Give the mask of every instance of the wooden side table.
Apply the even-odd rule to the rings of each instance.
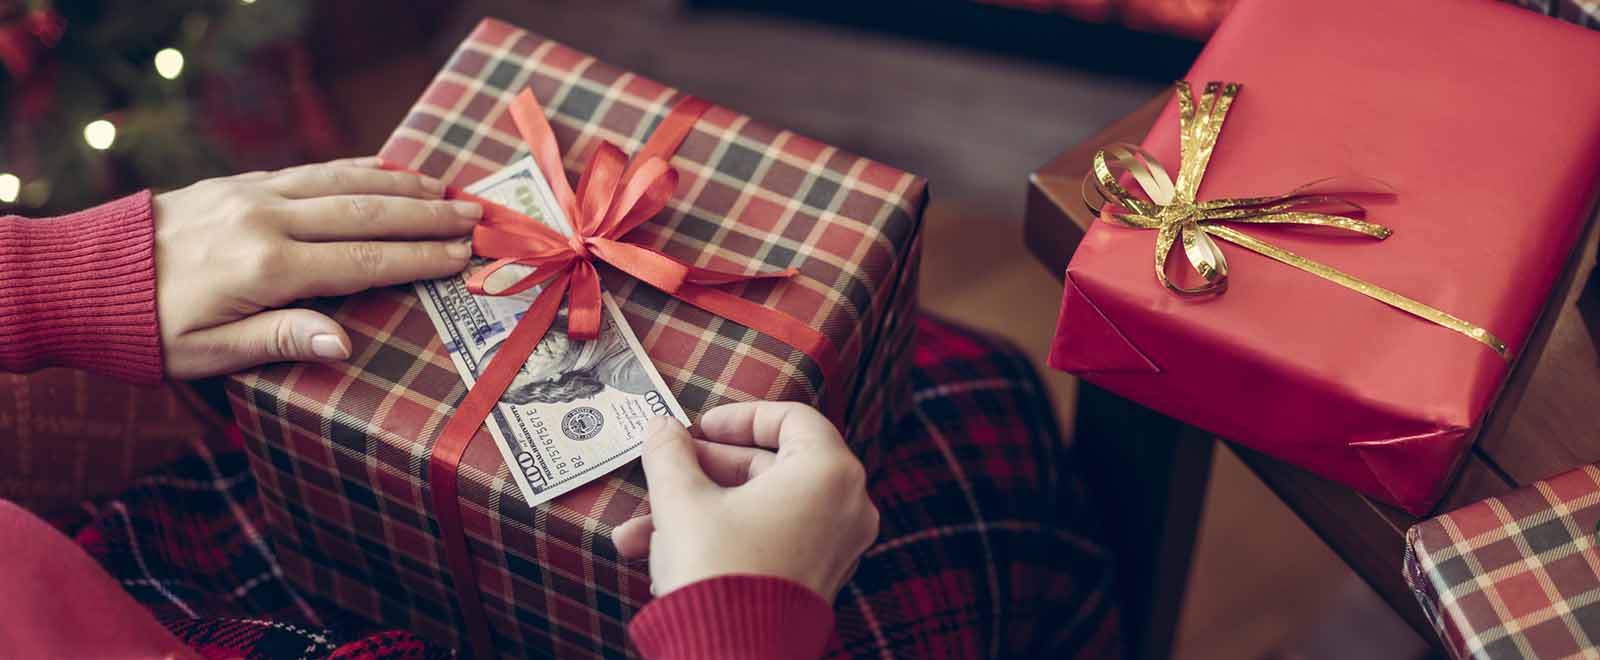
[[[1081,387],[1074,434],[1089,467],[1091,489],[1103,494],[1112,541],[1122,563],[1119,572],[1125,602],[1124,625],[1130,658],[1161,658],[1169,656],[1184,591],[1214,443],[1211,436],[1085,383]],[[1468,457],[1437,509],[1444,512],[1600,460],[1600,416],[1592,408],[1600,398],[1600,271],[1595,270],[1598,214],[1593,212],[1587,230],[1480,433]],[[1225,444],[1424,638],[1437,643],[1436,636],[1401,577],[1405,532],[1418,519],[1347,488],[1223,439]],[[1139,143],[1172,97],[1169,91],[1038,169],[1029,179],[1024,241],[1042,264],[1060,279],[1075,247],[1094,218],[1082,200],[1081,183],[1096,149],[1115,141]]]

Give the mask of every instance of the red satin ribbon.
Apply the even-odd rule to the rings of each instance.
[[[593,261],[598,259],[681,300],[775,338],[805,353],[818,364],[824,376],[824,399],[836,414],[842,402],[829,375],[839,359],[830,340],[797,318],[712,287],[760,278],[790,278],[798,272],[795,268],[753,275],[718,271],[685,264],[651,248],[621,240],[627,233],[658,214],[676,191],[678,178],[668,161],[710,104],[690,96],[674,107],[630,163],[619,147],[604,141],[597,147],[574,192],[566,178],[556,138],[536,97],[525,89],[510,104],[510,114],[568,221],[572,236],[566,237],[536,219],[451,187],[445,196],[479,202],[486,211],[472,238],[476,254],[497,260],[468,278],[468,289],[477,295],[512,295],[542,284],[543,288],[441,432],[430,455],[429,478],[432,502],[471,647],[477,658],[494,658],[494,649],[462,523],[458,476],[459,464],[470,441],[553,322],[564,298],[569,299],[568,335],[581,340],[595,339],[602,321],[601,284]],[[534,267],[533,272],[498,292],[484,288],[493,273],[512,263]]]

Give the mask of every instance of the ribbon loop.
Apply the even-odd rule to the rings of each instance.
[[[529,265],[529,259],[511,257],[499,259],[469,276],[467,280],[467,289],[475,295],[504,296],[516,295],[533,287],[543,284],[569,270],[571,257],[567,256],[562,259],[543,264],[537,264],[533,271],[519,278],[513,283],[503,288],[491,292],[489,279],[505,267],[515,264],[520,265]]]
[[[663,159],[653,158],[646,163],[638,167],[633,175],[629,177],[596,233],[597,236],[619,239],[663,210],[678,186],[678,174]]]
[[[1207,284],[1196,293],[1208,292],[1213,288],[1226,287],[1227,267],[1226,259],[1217,246],[1194,220],[1183,222],[1181,237],[1186,257]]]
[[[689,267],[657,251],[635,244],[620,242],[602,238],[594,238],[589,240],[596,256],[639,280],[643,281],[668,294],[677,292],[690,273]]]
[[[627,161],[627,157],[620,148],[609,142],[601,142],[595,149],[587,167],[580,179],[577,195],[579,202],[579,217],[572,219],[575,226],[574,237],[585,237],[603,235],[600,231],[604,219],[612,210]]]
[[[1187,81],[1175,82],[1180,124],[1180,168],[1175,182],[1155,157],[1134,144],[1111,144],[1096,153],[1083,185],[1085,202],[1102,220],[1156,232],[1154,263],[1157,279],[1165,288],[1182,295],[1218,294],[1226,290],[1228,279],[1227,258],[1213,240],[1213,236],[1330,281],[1378,301],[1474,339],[1509,360],[1508,346],[1486,329],[1432,307],[1256,239],[1222,223],[1290,225],[1336,229],[1379,240],[1391,236],[1389,228],[1360,219],[1367,209],[1345,195],[1312,191],[1338,179],[1319,179],[1274,196],[1196,200],[1198,190],[1228,113],[1243,85],[1236,83],[1207,82],[1198,104]],[[1174,244],[1181,240],[1184,258],[1205,283],[1190,289],[1170,281],[1166,266]],[[1131,178],[1146,195],[1138,198],[1119,182],[1119,170]],[[1377,181],[1389,196],[1393,190]]]

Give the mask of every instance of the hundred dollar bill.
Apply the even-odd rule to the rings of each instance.
[[[565,306],[488,418],[488,427],[527,502],[533,507],[600,477],[640,456],[643,430],[651,417],[670,415],[687,425],[687,417],[661,378],[609,294],[602,292],[604,311],[599,336],[591,342],[569,339]],[[466,277],[489,262],[476,257],[466,273],[414,285],[457,370],[470,388],[482,369],[496,354],[542,287],[505,297],[472,295],[466,288]],[[571,232],[550,188],[529,157],[475,183],[468,191],[536,218],[565,235]],[[503,288],[533,269],[513,264],[494,274],[489,289]]]

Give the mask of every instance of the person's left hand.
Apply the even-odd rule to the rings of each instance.
[[[417,174],[380,170],[375,158],[360,158],[208,180],[154,197],[157,313],[166,376],[178,380],[232,372],[266,362],[346,359],[352,350],[344,330],[329,317],[309,309],[274,309],[302,298],[351,294],[374,287],[442,277],[461,272],[472,256],[467,236],[483,213],[476,203],[442,200],[443,183]]]

